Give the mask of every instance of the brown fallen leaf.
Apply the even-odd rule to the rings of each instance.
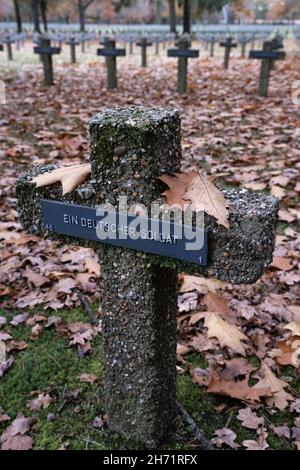
[[[23,435],[29,431],[32,422],[32,418],[27,418],[21,413],[19,413],[15,420],[11,423],[9,427],[3,432],[0,439],[1,443],[5,442],[9,437],[15,436],[19,434]]]
[[[250,429],[258,429],[259,426],[263,426],[264,424],[264,418],[262,417],[258,417],[256,413],[252,411],[250,407],[246,407],[248,408],[240,409],[237,416],[237,417],[241,422],[242,426],[243,426]]]
[[[52,399],[49,394],[40,393],[37,398],[30,401],[27,405],[29,409],[33,411],[37,411],[37,412],[43,409],[48,407],[52,401]]]
[[[42,174],[38,176],[33,178],[32,181],[39,187],[45,186],[60,182],[62,185],[63,195],[71,192],[78,186],[85,181],[86,178],[90,175],[91,171],[91,166],[90,162],[85,164],[80,164],[62,167]]]
[[[23,451],[32,449],[33,442],[31,437],[18,434],[18,435],[13,436],[9,436],[2,444],[1,449],[3,451],[8,450]]]
[[[235,442],[234,442],[237,436],[233,431],[227,428],[221,428],[223,429],[216,430],[214,434],[218,437],[212,439],[211,442],[214,446],[219,447],[221,447],[224,443],[233,449],[235,449],[239,447],[237,443]]]
[[[171,176],[167,175],[164,175],[158,178],[171,188],[162,194],[166,196],[169,207],[178,206],[185,210],[188,207],[194,211],[204,211],[208,214],[216,218],[217,223],[229,228],[229,223],[228,219],[229,215],[227,208],[228,204],[222,192],[208,180],[207,175],[199,173],[196,171],[192,171],[188,173],[177,173]]]
[[[8,341],[6,344],[6,351],[9,352],[13,350],[22,350],[26,349],[28,345],[27,344],[25,341],[19,341],[11,340],[13,341]]]
[[[289,427],[287,426],[275,426],[271,425],[270,428],[278,437],[284,437],[288,439],[290,439],[291,432]]]
[[[191,373],[193,383],[195,383],[201,386],[208,386],[211,380],[211,371],[204,369],[198,368],[194,368],[190,370],[190,375]]]
[[[17,326],[25,322],[29,316],[30,315],[26,312],[19,314],[13,317],[13,319],[10,323],[11,325],[16,326]]]
[[[216,292],[209,292],[204,295],[203,303],[205,303],[207,307],[207,311],[213,312],[217,312],[221,313],[223,318],[225,319],[230,313],[229,303],[227,299],[221,296],[220,293]]]
[[[300,338],[300,324],[299,324],[295,322],[291,322],[287,324],[282,328],[289,330],[293,333],[294,336],[299,336]]]
[[[85,266],[89,273],[94,274],[97,276],[101,275],[100,274],[100,268],[99,261],[95,258],[91,257],[87,257],[84,262]]]
[[[259,436],[257,440],[243,440],[242,445],[248,450],[254,450],[252,451],[264,450],[268,448],[269,446],[266,440],[268,436],[268,434],[266,430],[262,428],[260,432],[258,432]]]
[[[0,363],[0,378],[3,377],[4,373],[12,366],[14,362],[14,358],[12,356],[5,361]]]
[[[86,373],[82,374],[79,377],[80,382],[88,383],[93,384],[97,381],[97,376],[93,374],[89,374]]]
[[[286,258],[281,256],[274,256],[273,259],[271,266],[280,270],[287,271],[291,270],[293,267],[289,259]]]
[[[248,382],[248,377],[241,381],[227,381],[223,379],[220,380],[216,375],[213,375],[212,379],[207,390],[208,393],[213,393],[238,399],[246,402],[252,404],[254,404],[260,401],[260,397],[264,396],[268,396],[271,392],[269,387],[261,388],[254,389],[253,387],[249,387]]]
[[[288,403],[293,397],[283,389],[287,387],[287,383],[276,377],[269,366],[266,363],[262,362],[261,367],[258,373],[259,381],[252,387],[255,391],[265,387],[270,389],[271,393],[269,397],[267,397],[267,402],[269,406],[274,406],[281,410],[285,409],[287,407]]]
[[[239,330],[237,326],[229,324],[226,320],[224,320],[217,313],[209,312],[205,319],[204,326],[208,328],[207,334],[208,338],[217,338],[221,346],[222,347],[226,346],[230,348],[234,351],[244,356],[246,355],[245,347],[242,341],[247,340],[247,337]]]
[[[251,365],[245,358],[232,358],[234,359],[224,361],[225,365],[225,367],[219,374],[221,379],[223,379],[229,381],[241,376],[250,376],[248,375],[256,369],[256,368]]]
[[[195,290],[201,293],[205,293],[211,291],[215,291],[223,288],[227,285],[225,282],[213,279],[206,278],[185,274],[180,279],[182,282],[180,288],[180,292],[189,292]]]
[[[35,287],[39,287],[49,283],[49,279],[46,277],[32,270],[26,269],[25,273],[22,275]]]
[[[9,421],[11,418],[5,413],[1,407],[0,408],[0,423],[7,421]]]
[[[93,421],[92,426],[95,428],[100,428],[104,426],[106,424],[107,420],[107,416],[105,414],[103,417],[99,416],[100,417],[95,417]]]

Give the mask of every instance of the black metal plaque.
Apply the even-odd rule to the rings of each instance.
[[[134,216],[123,213],[108,211],[98,215],[96,208],[49,200],[42,200],[41,204],[44,228],[50,232],[101,243],[104,243],[158,255],[182,260],[200,265],[207,265],[207,234],[204,228],[197,228],[164,220]]]
[[[249,58],[256,59],[268,59],[283,60],[285,57],[285,52],[283,51],[256,51],[254,50],[249,52]]]
[[[43,54],[47,55],[46,54],[50,55],[53,54],[58,54],[62,51],[61,50],[59,47],[43,46],[36,46],[38,47],[34,47],[34,53],[40,54],[44,55]]]
[[[195,58],[199,57],[199,51],[197,50],[192,49],[186,50],[174,49],[170,49],[166,52],[168,53],[168,57],[180,57]]]
[[[121,49],[101,48],[102,49],[97,49],[97,55],[100,56],[104,56],[108,57],[110,56],[114,57],[119,56],[125,56],[126,54],[126,53],[125,49]]]

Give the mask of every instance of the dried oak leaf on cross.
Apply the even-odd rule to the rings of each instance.
[[[90,162],[85,164],[79,164],[68,166],[61,167],[34,177],[32,180],[36,185],[36,187],[41,187],[61,182],[62,186],[62,191],[63,195],[71,192],[82,183],[84,182],[86,178],[90,175],[91,171],[91,166]]]
[[[176,173],[173,175],[163,175],[157,178],[164,183],[170,188],[161,194],[166,196],[168,204],[171,208],[175,206],[180,207],[185,210],[189,208],[194,211],[203,211],[216,218],[218,224],[225,226],[228,230],[229,226],[229,214],[227,208],[228,204],[222,192],[215,186],[212,183],[207,175],[194,170],[187,173]]]

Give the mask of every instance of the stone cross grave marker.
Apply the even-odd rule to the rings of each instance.
[[[67,39],[66,40],[66,44],[70,46],[70,59],[72,64],[75,64],[76,62],[76,46],[80,44],[80,42],[76,37],[72,36]]]
[[[223,65],[224,69],[228,69],[229,68],[229,64],[231,49],[237,47],[237,44],[233,42],[233,41],[232,37],[228,37],[226,40],[220,43],[220,47],[224,47],[225,48],[224,53],[224,60]]]
[[[241,43],[241,57],[244,58],[245,58],[246,54],[246,48],[247,44],[251,42],[252,39],[251,36],[250,36],[246,34],[241,34],[243,35],[238,36],[238,41],[240,45]]]
[[[54,84],[53,71],[53,67],[52,54],[60,54],[61,50],[59,47],[51,47],[50,39],[40,37],[38,46],[34,47],[34,53],[39,54],[41,58],[43,64],[44,74],[44,82],[46,86],[50,86]]]
[[[190,49],[191,42],[188,35],[182,35],[177,42],[178,49],[169,49],[167,52],[168,57],[174,57],[178,58],[178,66],[177,87],[177,91],[182,94],[187,93],[187,78],[188,62],[188,58],[199,58],[199,51],[194,49]]]
[[[278,33],[271,41],[270,39],[271,45],[271,49],[275,51],[277,51],[284,48],[283,40],[283,36],[279,34]],[[276,59],[273,59],[271,63],[271,69],[272,71],[275,67]]]
[[[153,41],[155,45],[155,55],[159,55],[159,46],[162,41],[163,43],[163,38],[161,36],[157,35],[156,34],[153,38]]]
[[[260,96],[265,97],[268,95],[268,90],[269,82],[272,66],[273,60],[283,60],[285,57],[285,52],[283,51],[273,50],[273,46],[272,41],[265,41],[263,44],[263,50],[254,50],[250,51],[249,56],[252,59],[261,59],[261,66],[258,92]]]
[[[141,66],[143,67],[147,67],[147,48],[151,46],[152,46],[152,42],[146,37],[141,37],[136,43],[137,46],[141,47]]]
[[[149,224],[153,219],[145,218],[148,224],[143,237],[135,237],[139,230],[137,224],[133,230],[130,224],[140,220],[136,210],[126,215],[127,207],[136,204],[140,214],[151,210],[155,201],[161,205],[162,184],[156,177],[180,171],[181,152],[180,135],[180,118],[177,111],[163,108],[140,108],[130,107],[107,110],[95,116],[90,122],[92,175],[90,179],[63,197],[60,184],[36,188],[33,177],[52,171],[58,165],[39,165],[20,177],[17,183],[18,210],[22,226],[30,232],[61,241],[92,247],[98,255],[101,266],[100,282],[103,353],[105,370],[102,385],[105,397],[105,412],[111,429],[142,442],[149,447],[155,446],[172,431],[176,413],[176,343],[177,275],[181,271],[236,283],[254,283],[262,274],[272,258],[279,201],[275,198],[242,189],[225,189],[224,194],[229,204],[230,229],[217,224],[213,217],[205,215],[205,229],[202,248],[187,251],[184,237],[165,239],[163,233],[174,224],[170,219],[162,220],[152,229]],[[117,218],[108,221],[96,211],[96,207],[108,202],[107,213]],[[120,203],[120,196],[127,196],[127,201]]]
[[[105,39],[105,48],[100,48],[96,51],[98,56],[103,56],[106,58],[107,74],[107,89],[113,89],[117,87],[117,65],[116,61],[117,57],[124,56],[126,55],[126,49],[120,49],[116,48],[116,41],[112,39]]]
[[[15,39],[13,35],[7,34],[2,38],[2,42],[6,45],[7,56],[7,60],[12,61],[13,59],[13,57],[12,44],[15,43]]]
[[[206,39],[207,43],[210,44],[210,57],[214,57],[214,48],[216,41],[216,36],[214,35],[208,35]]]

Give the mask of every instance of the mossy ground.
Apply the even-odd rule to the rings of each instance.
[[[101,384],[102,365],[101,360],[101,340],[98,336],[93,344],[94,350],[92,354],[83,358],[79,357],[77,350],[68,344],[68,337],[59,335],[53,328],[44,329],[40,337],[34,340],[30,339],[31,328],[26,326],[11,327],[6,326],[4,331],[10,331],[15,340],[25,340],[28,344],[27,349],[16,353],[14,366],[5,374],[0,383],[0,405],[11,418],[15,418],[19,411],[27,415],[35,415],[37,420],[32,429],[31,434],[34,440],[34,449],[51,450],[62,448],[77,449],[140,449],[139,444],[122,438],[108,431],[106,427],[95,429],[92,425],[94,418],[105,414]],[[232,400],[207,394],[205,389],[193,384],[188,373],[178,375],[178,400],[190,414],[208,438],[212,438],[216,429],[227,426],[237,434],[237,442],[241,443],[245,439],[255,439],[255,432],[242,427],[236,416],[241,404]],[[175,449],[194,449],[200,447],[184,421],[178,419],[176,432],[171,441],[165,444],[162,448]],[[55,399],[47,408],[37,413],[31,411],[27,406],[28,402],[36,397],[38,391],[50,394]],[[265,409],[261,408],[257,413],[264,416],[267,423],[280,424],[292,424],[292,417],[286,412],[271,414]],[[79,309],[60,312],[60,316],[66,323],[78,320],[87,321],[85,314]],[[285,439],[280,439],[270,432],[268,439],[269,446],[274,449],[291,449],[292,445]],[[192,354],[186,358],[194,366],[206,367],[205,360],[198,354]],[[82,373],[94,374],[100,379],[92,385],[80,382],[79,377]],[[227,406],[224,411],[218,412],[216,406],[226,402]],[[16,312],[7,313],[2,311],[0,315],[5,315],[9,320]],[[47,420],[49,412],[57,416],[54,421]],[[8,424],[3,422],[0,426],[0,434]],[[286,370],[286,375],[292,371]],[[295,387],[300,385],[293,383]]]

